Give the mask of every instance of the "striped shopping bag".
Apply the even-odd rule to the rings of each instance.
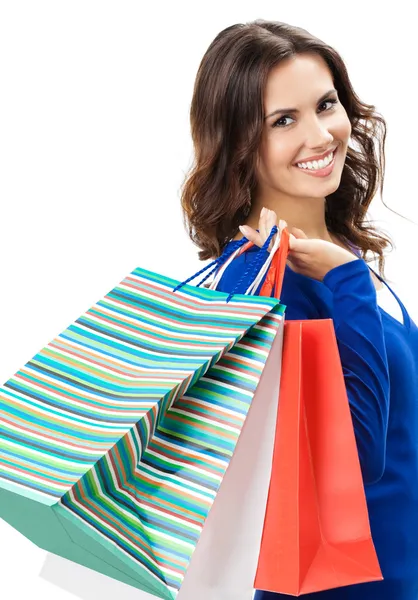
[[[0,517],[40,547],[161,598],[176,598],[205,522],[227,470],[277,334],[283,324],[285,307],[276,299],[246,294],[233,295],[202,287],[190,285],[138,267],[44,347],[0,387]],[[200,272],[214,265],[213,273],[229,257],[225,254]]]

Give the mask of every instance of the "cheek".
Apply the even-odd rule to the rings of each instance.
[[[333,124],[332,132],[336,138],[344,140],[348,140],[351,134],[352,127],[349,119],[344,109],[340,114],[336,115],[336,118]]]
[[[290,136],[284,137],[286,136],[275,135],[277,136],[272,135],[265,143],[263,148],[262,157],[264,164],[268,167],[273,167],[277,169],[282,167],[287,168],[292,161],[293,161],[297,151],[298,146],[292,141]]]

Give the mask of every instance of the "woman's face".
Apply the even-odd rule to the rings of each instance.
[[[261,193],[275,191],[288,196],[306,198],[323,198],[336,190],[339,186],[349,140],[351,133],[351,125],[346,112],[339,99],[334,87],[331,74],[325,61],[320,56],[303,54],[293,57],[272,70],[267,81],[264,100],[264,111],[265,117],[263,134],[258,159],[258,188]],[[311,175],[294,164],[297,162],[303,162],[308,158],[328,152],[337,147],[333,166],[331,173],[322,177]],[[297,111],[282,110],[287,108],[297,109]]]

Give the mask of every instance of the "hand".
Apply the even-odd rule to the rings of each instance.
[[[289,237],[289,249],[287,263],[293,271],[312,278],[321,281],[329,271],[338,266],[360,259],[349,251],[331,242],[319,239],[309,239],[301,229],[293,227],[288,227]],[[271,232],[272,227],[277,224],[280,232],[288,225],[283,219],[277,223],[277,214],[273,211],[265,209],[260,214],[258,232],[249,226],[239,227],[244,236],[261,248]],[[271,240],[268,250],[270,252],[273,246],[276,235]]]

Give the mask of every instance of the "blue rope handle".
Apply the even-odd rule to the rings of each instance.
[[[265,260],[263,256],[263,252],[259,252],[252,263],[249,266],[240,279],[236,284],[232,291],[229,295],[226,301],[228,304],[235,292],[239,287],[246,279],[249,275],[249,283],[245,286],[247,290],[254,281],[257,276],[258,272],[262,265]],[[278,230],[277,225],[274,225],[268,237],[261,248],[262,251],[267,250],[271,240]]]
[[[223,253],[216,259],[207,265],[198,272],[187,279],[183,282],[179,283],[172,291],[175,292],[183,286],[194,279],[208,269],[213,266],[215,267],[198,283],[196,287],[198,287],[208,279],[212,273],[213,273],[224,264],[227,259],[235,252],[238,247],[240,247],[249,241],[246,237],[239,240],[233,240],[229,248],[225,249]]]
[[[176,286],[172,291],[174,292],[197,277],[208,269],[213,266],[213,269],[195,286],[198,287],[202,284],[209,278],[211,274],[218,270],[235,251],[249,241],[248,238],[244,237],[241,239],[232,241],[227,249],[216,259],[207,265],[198,272]],[[263,262],[263,252],[260,252],[249,266],[228,296],[226,302],[229,303],[236,290],[250,274],[250,282],[254,281]],[[270,234],[261,248],[261,250],[267,250],[271,240],[278,230],[277,225],[274,225]],[[251,283],[246,286],[247,290],[250,287]]]

